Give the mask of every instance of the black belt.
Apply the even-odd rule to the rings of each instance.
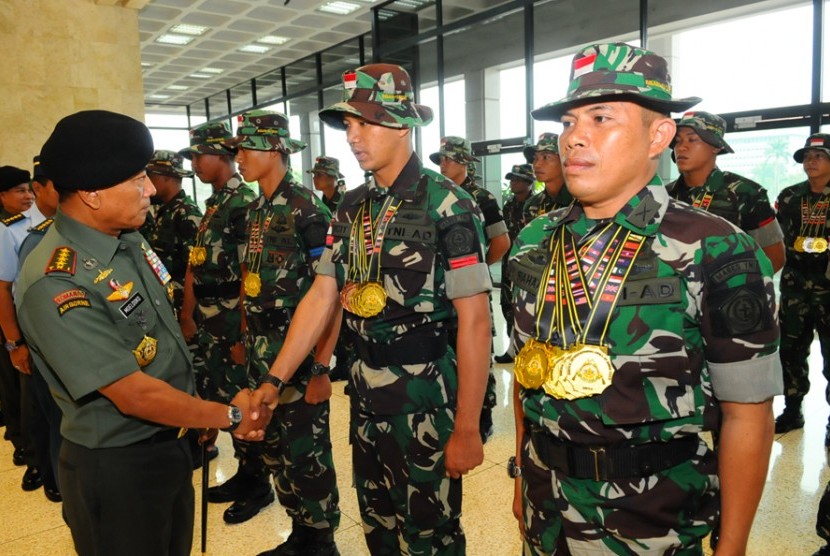
[[[240,293],[241,281],[234,281],[232,282],[226,282],[218,284],[194,284],[194,293],[197,299],[202,300],[206,298],[231,299],[239,297]]]
[[[133,445],[155,444],[178,440],[184,437],[187,431],[187,428],[175,428],[173,429],[165,429],[157,432],[148,438],[134,443]]]
[[[360,359],[373,368],[381,368],[404,365],[421,364],[437,360],[445,355],[447,351],[448,343],[446,331],[442,331],[439,336],[429,336],[421,334],[405,335],[390,343],[376,343],[359,340],[355,341],[356,350]]]
[[[295,308],[275,308],[256,313],[246,312],[246,321],[250,329],[255,333],[263,332],[284,326],[288,324]]]
[[[557,439],[537,426],[530,426],[530,439],[540,460],[551,469],[555,469],[570,477],[580,479],[592,479],[596,481],[647,477],[691,459],[695,454],[699,445],[698,436],[685,437],[665,442],[658,442],[635,445],[583,447]]]

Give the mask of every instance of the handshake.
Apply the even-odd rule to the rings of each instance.
[[[249,389],[243,389],[232,399],[231,404],[237,406],[242,412],[242,420],[238,427],[232,432],[233,436],[240,440],[251,441],[262,441],[265,436],[265,430],[273,415],[273,411],[276,407],[276,403],[265,403],[262,394],[259,390],[255,392]]]

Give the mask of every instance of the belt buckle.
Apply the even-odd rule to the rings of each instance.
[[[607,481],[607,468],[606,451],[604,447],[595,448],[591,447],[590,450],[594,459],[594,480],[598,482],[601,481]]]

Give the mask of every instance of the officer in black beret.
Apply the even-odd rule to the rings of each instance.
[[[144,220],[154,189],[144,170],[154,151],[149,130],[139,121],[118,113],[96,110],[76,113],[60,120],[40,154],[61,197],[54,224],[23,264],[17,287],[19,323],[31,350],[45,361],[42,371],[63,414],[59,480],[64,498],[64,513],[78,554],[151,554],[190,555],[194,512],[191,451],[182,437],[187,427],[209,427],[262,436],[267,414],[252,422],[247,389],[242,391],[228,405],[196,399],[191,359],[171,306],[172,291],[169,272],[136,229]]]

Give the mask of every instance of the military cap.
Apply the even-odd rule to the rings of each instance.
[[[310,174],[320,173],[332,176],[336,178],[341,178],[345,177],[339,172],[339,160],[333,157],[319,156],[315,159],[314,167],[306,172]]]
[[[511,180],[512,179],[517,179],[529,182],[535,182],[535,177],[531,164],[522,164],[520,165],[513,165],[511,171],[505,175],[505,179]]]
[[[347,115],[359,117],[371,123],[398,129],[424,126],[432,121],[433,113],[429,107],[415,103],[411,79],[407,71],[398,65],[381,63],[366,65],[356,69],[344,72],[342,76],[344,91],[343,101],[330,106],[319,113],[320,119],[329,126],[338,129],[345,129],[343,118]]]
[[[793,157],[796,162],[801,163],[803,162],[804,155],[807,150],[812,149],[821,151],[830,156],[830,134],[822,133],[816,133],[809,136],[804,147],[795,151]]]
[[[523,148],[523,154],[528,163],[532,164],[536,152],[543,152],[541,151],[551,152],[558,155],[559,153],[559,145],[558,143],[559,137],[556,133],[546,132],[539,135],[536,145],[528,145]]]
[[[40,152],[41,162],[46,166],[56,189],[64,191],[84,190],[89,191],[107,188],[119,184],[143,171],[153,152],[153,140],[148,128],[141,122],[126,115],[102,110],[91,110],[74,113],[60,120]]]
[[[40,158],[40,154],[33,157],[33,166],[32,179],[39,182],[44,184],[49,178],[45,168]]]
[[[429,155],[429,159],[435,164],[440,164],[440,158],[444,156],[461,164],[466,164],[469,162],[477,162],[480,160],[472,155],[471,143],[467,140],[461,137],[455,136],[448,136],[441,139],[440,147],[438,152]]]
[[[287,116],[279,112],[263,110],[251,110],[238,116],[237,135],[223,143],[227,148],[234,149],[241,148],[264,151],[278,151],[290,154],[298,152],[305,148],[307,144],[302,141],[290,138]]]
[[[727,153],[734,153],[734,150],[728,145],[724,139],[724,135],[726,130],[726,121],[718,115],[702,111],[685,112],[676,127],[688,127],[694,130],[703,141],[712,146],[720,149],[718,154]],[[676,136],[672,141],[671,148],[675,147]]]
[[[5,192],[24,183],[28,185],[31,177],[29,171],[12,166],[2,166],[0,169],[0,192]]]
[[[572,61],[569,84],[566,97],[530,112],[534,119],[559,121],[564,112],[575,106],[603,101],[630,101],[662,113],[684,111],[701,101],[699,97],[673,99],[671,81],[666,60],[653,52],[623,43],[594,44],[584,48],[575,55]]]
[[[184,169],[183,164],[183,155],[173,151],[165,150],[156,150],[146,167],[146,172],[180,178],[193,176],[193,172]]]
[[[190,147],[178,151],[184,158],[191,159],[193,154],[203,154],[232,156],[233,152],[225,147],[223,143],[233,137],[230,128],[226,122],[222,121],[202,124],[190,130],[189,134],[190,138]]]

